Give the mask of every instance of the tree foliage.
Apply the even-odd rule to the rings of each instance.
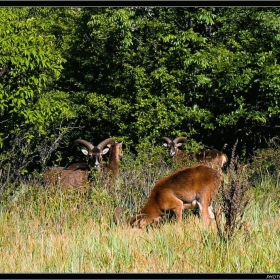
[[[138,8],[101,8],[83,10],[81,29],[77,29],[77,39],[67,61],[69,70],[74,65],[72,73],[68,72],[68,80],[73,79],[69,87],[85,114],[81,117],[85,123],[91,124],[93,119],[96,126],[92,128],[102,138],[107,133],[123,137],[135,143],[160,139],[162,135],[174,136],[183,135],[209,146],[219,148],[227,141],[232,146],[238,137],[243,151],[248,152],[265,141],[263,137],[272,137],[271,131],[276,128],[278,120],[277,115],[279,111],[278,102],[278,45],[277,26],[279,22],[279,9],[251,8],[164,8],[140,7]],[[84,75],[76,75],[77,71]]]
[[[225,8],[203,7],[101,7],[95,8],[0,8],[2,27],[0,33],[1,46],[0,109],[1,120],[0,141],[2,149],[9,151],[11,137],[25,130],[25,139],[37,143],[51,135],[56,136],[49,139],[48,145],[53,147],[52,139],[61,134],[53,132],[58,128],[61,133],[75,122],[78,129],[63,132],[66,147],[75,139],[80,138],[96,143],[110,136],[123,141],[127,144],[139,145],[157,142],[164,136],[173,137],[181,135],[189,137],[189,146],[203,146],[220,149],[226,141],[231,148],[238,138],[237,154],[248,156],[254,149],[266,146],[265,140],[277,135],[279,124],[279,73],[280,69],[279,58],[280,23],[279,8],[259,8],[237,7]]]
[[[34,164],[34,158],[40,153],[39,148],[42,143],[47,140],[52,141],[54,137],[50,132],[55,125],[54,135],[60,127],[61,122],[74,116],[74,113],[71,108],[71,101],[67,93],[57,89],[56,84],[63,68],[62,64],[65,60],[55,43],[55,36],[50,32],[42,32],[45,26],[43,19],[38,18],[31,12],[31,8],[0,8],[0,19],[1,23],[0,36],[1,48],[0,63],[1,67],[0,88],[0,114],[1,118],[0,141],[1,153],[0,164],[0,168],[9,173],[8,178],[13,177],[10,172],[13,171],[14,175],[18,175],[26,172],[26,167],[31,164]]]

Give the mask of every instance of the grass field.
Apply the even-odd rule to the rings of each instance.
[[[249,190],[251,197],[242,220],[242,226],[236,229],[234,236],[228,242],[219,237],[214,220],[209,228],[205,226],[199,216],[191,211],[186,211],[182,224],[177,224],[173,219],[167,220],[156,228],[149,227],[145,230],[133,229],[126,226],[116,226],[112,220],[115,206],[126,206],[131,210],[123,216],[129,216],[139,209],[146,201],[150,191],[157,179],[171,172],[164,166],[145,166],[140,170],[137,164],[124,169],[116,183],[108,183],[103,186],[101,181],[95,180],[89,189],[72,189],[64,190],[60,188],[44,189],[39,182],[24,183],[13,193],[2,199],[0,214],[0,271],[4,273],[85,273],[155,273],[159,272],[168,273],[274,273],[280,272],[280,194],[278,183],[268,175],[253,182]]]

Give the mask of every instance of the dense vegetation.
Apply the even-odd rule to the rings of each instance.
[[[47,165],[60,164],[65,165],[74,155],[70,147],[74,139],[81,138],[96,143],[110,136],[123,141],[128,148],[134,152],[139,147],[151,144],[161,145],[161,137],[187,136],[189,140],[188,150],[203,147],[221,149],[224,143],[228,143],[229,153],[238,138],[239,142],[237,149],[240,156],[248,158],[256,148],[266,148],[268,140],[278,135],[279,119],[279,95],[280,89],[279,76],[280,8],[231,8],[175,7],[79,8],[33,8],[0,8],[1,27],[0,32],[1,47],[0,64],[0,123],[0,167],[3,175],[1,181],[6,185],[35,170],[42,173]]]

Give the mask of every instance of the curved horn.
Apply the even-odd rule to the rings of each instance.
[[[115,210],[113,217],[114,223],[117,225],[119,225],[120,221],[120,216],[121,212],[122,212],[127,209],[123,207],[117,207]]]
[[[172,141],[176,144],[179,142],[188,142],[186,137],[178,137],[176,138]]]
[[[131,226],[135,221],[136,221],[145,217],[149,215],[142,213],[139,214],[137,214],[130,218],[129,222]]]
[[[169,138],[167,137],[162,137],[163,141],[164,139],[168,144],[173,141]]]
[[[114,144],[115,142],[116,141],[112,138],[108,138],[104,140],[97,145],[98,148],[102,150],[107,144]]]
[[[75,140],[73,146],[81,144],[79,145],[81,145],[85,146],[88,150],[92,150],[94,147],[91,143],[85,140],[79,139],[77,140]]]

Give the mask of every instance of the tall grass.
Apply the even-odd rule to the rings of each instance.
[[[24,182],[17,191],[2,197],[0,212],[0,271],[10,273],[20,272],[79,273],[88,272],[103,273],[152,273],[161,272],[184,273],[242,273],[251,272],[275,273],[280,271],[280,214],[279,210],[280,200],[279,189],[274,181],[263,182],[260,188],[256,185],[250,189],[252,197],[242,219],[244,225],[238,229],[230,242],[224,242],[219,236],[215,223],[208,227],[203,224],[199,216],[189,211],[185,213],[182,225],[176,224],[173,219],[167,220],[157,228],[149,227],[145,230],[132,229],[126,226],[116,226],[112,220],[114,209],[117,205],[129,208],[129,215],[137,211],[145,202],[156,180],[172,172],[173,168],[160,159],[160,153],[156,153],[154,161],[152,157],[136,158],[129,154],[123,158],[121,174],[115,183],[103,183],[102,178],[95,177],[89,189],[65,189],[57,188],[45,189],[38,183]]]

